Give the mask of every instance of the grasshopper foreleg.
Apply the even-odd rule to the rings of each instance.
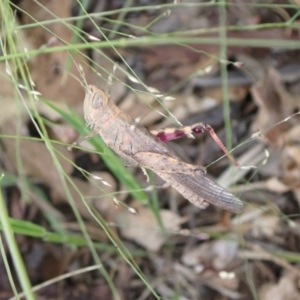
[[[175,128],[168,128],[161,130],[152,130],[151,133],[157,137],[162,141],[164,142],[180,138],[184,136],[191,136],[192,134],[196,134],[206,132],[208,132],[215,141],[231,161],[238,167],[240,167],[239,163],[238,163],[228,151],[227,149],[218,137],[211,126],[205,123],[196,123],[190,126],[186,126]]]
[[[98,133],[96,132],[94,130],[92,131],[85,136],[83,137],[78,138],[77,140],[70,145],[67,149],[70,151],[73,150],[71,149],[78,145],[85,140],[87,140],[91,138]]]

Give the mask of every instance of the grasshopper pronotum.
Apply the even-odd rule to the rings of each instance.
[[[92,128],[95,134],[99,134],[108,146],[121,157],[125,159],[132,165],[139,167],[150,169],[157,174],[187,199],[196,206],[200,208],[205,209],[210,203],[229,211],[237,213],[241,212],[243,208],[243,204],[240,200],[210,179],[205,175],[206,171],[204,167],[192,165],[183,161],[164,141],[180,137],[189,133],[197,133],[205,131],[209,131],[213,137],[222,148],[228,156],[232,159],[226,149],[214,133],[210,126],[202,123],[198,123],[193,126],[178,128],[175,130],[170,129],[163,131],[156,131],[150,132],[144,127],[136,122],[124,112],[119,109],[110,99],[103,90],[89,84],[84,101],[84,116],[88,126]]]

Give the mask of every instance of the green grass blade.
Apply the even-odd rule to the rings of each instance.
[[[6,239],[8,246],[19,280],[27,299],[32,300],[36,298],[32,290],[32,287],[21,255],[16,241],[14,236],[14,232],[11,226],[5,203],[5,202],[2,196],[2,191],[0,187],[0,218],[4,235]]]

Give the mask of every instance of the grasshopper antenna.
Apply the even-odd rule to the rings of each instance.
[[[86,90],[88,86],[86,79],[86,77],[85,75],[81,64],[76,62],[70,50],[68,48],[67,50],[68,52],[72,61],[77,69],[84,84],[80,81],[81,84]],[[58,37],[57,37],[58,39],[63,45],[68,46],[70,45],[68,44],[60,38]]]
[[[73,56],[69,50],[68,51],[69,53],[71,58],[79,73],[84,83],[84,85],[83,85],[86,90],[88,86],[86,79],[86,77],[81,64],[76,62]]]
[[[118,66],[118,65],[116,62],[113,67],[113,69],[112,74],[111,72],[108,78],[107,85],[105,92],[106,94],[110,99],[111,94],[110,94],[112,83],[113,85],[113,78],[115,73]]]
[[[87,80],[81,64],[76,62],[70,50],[68,48],[67,50],[68,52],[72,61],[76,67],[84,84],[80,81],[81,84],[86,91],[88,87],[88,85]],[[88,139],[95,135],[95,133],[96,132],[92,131],[87,135],[85,136],[80,138],[76,141],[71,144],[67,149],[71,152],[72,148],[76,146],[83,141]],[[62,44],[67,45],[69,45],[63,41],[63,40],[59,38],[59,40]]]

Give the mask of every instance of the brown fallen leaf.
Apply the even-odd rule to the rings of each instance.
[[[280,279],[278,283],[267,283],[260,287],[259,292],[259,299],[264,300],[283,300],[281,299],[290,300],[295,300],[300,299],[299,284],[299,275],[289,271],[284,274]]]
[[[38,55],[30,62],[30,66],[31,76],[36,86],[36,89],[46,98],[57,103],[58,106],[62,102],[66,102],[73,105],[79,112],[82,111],[82,100],[84,97],[84,91],[79,82],[81,77],[76,67],[71,59],[68,51],[47,53],[42,53]],[[40,1],[34,1],[26,0],[19,3],[20,9],[27,13],[21,13],[21,22],[23,26],[35,22],[43,22],[57,18],[64,19],[71,17],[71,1],[67,0],[62,2],[57,0],[51,1],[44,0]],[[32,49],[37,49],[43,46],[49,47],[62,45],[60,41],[54,36],[57,36],[66,43],[71,43],[73,35],[73,31],[67,26],[68,22],[57,22],[46,26],[47,30],[41,26],[36,26],[28,28],[24,31],[27,42],[31,45]],[[88,81],[89,71],[85,59],[78,55],[74,55],[74,60],[82,65],[83,70]],[[46,105],[43,109],[47,111]]]
[[[281,224],[280,223],[280,219],[278,215],[262,215],[261,217],[255,220],[252,225],[251,232],[253,237],[257,239],[263,239],[267,238],[271,239],[279,232]]]
[[[209,242],[204,243],[192,249],[186,250],[182,257],[182,262],[188,266],[211,265],[213,266],[215,270],[224,270],[229,265],[237,258],[238,242],[236,236],[231,236],[237,240],[231,239],[220,239],[215,241]]]
[[[69,177],[73,169],[73,152],[68,151],[66,146],[55,144],[51,144],[56,154],[60,167],[71,180],[71,182],[66,179],[66,186],[61,179],[60,174],[48,149],[43,142],[27,140],[21,138],[20,143],[20,159],[22,167],[22,174],[32,177],[47,185],[50,189],[53,200],[55,204],[67,202],[68,204],[68,199],[65,187],[69,189],[72,199],[82,215],[90,220],[94,220],[77,190],[83,195],[88,205],[93,205],[101,212],[110,215],[115,211],[115,207],[110,197],[106,197],[100,189],[104,187],[103,181],[108,182],[110,185],[105,185],[106,195],[116,191],[116,183],[112,176],[107,173],[101,173],[102,182],[98,179],[96,185],[94,181],[86,182],[77,178]],[[16,154],[16,143],[15,139],[10,138],[6,138],[1,140],[5,148],[7,163],[12,167],[14,172],[18,174],[19,170],[19,165]],[[12,136],[16,135],[15,120],[11,120],[2,125],[1,130],[3,134]],[[102,195],[103,196],[98,202],[98,199]]]
[[[296,145],[300,143],[300,124],[296,124],[283,136],[284,140],[284,144],[287,145],[291,145],[291,146],[296,144]]]
[[[1,103],[2,107],[5,107],[5,109],[1,109],[0,112],[0,126],[8,120],[13,119],[18,112],[22,112],[25,110],[24,106],[19,103],[15,100],[16,95],[15,95],[13,82],[6,72],[6,67],[5,63],[0,63],[0,75],[1,83],[0,87]]]
[[[299,148],[296,144],[295,146],[289,146],[285,147],[283,151],[282,166],[282,179],[283,183],[289,187],[292,191],[297,201],[299,206],[300,206],[300,153]]]
[[[230,275],[233,273],[226,272],[217,274],[210,271],[209,271],[204,274],[201,278],[205,284],[206,285],[214,290],[218,291],[220,293],[226,297],[230,298],[231,299],[242,299],[244,295],[234,290],[237,290],[239,283],[239,279],[235,276]],[[221,274],[225,274],[223,276],[223,278]]]
[[[115,222],[120,228],[122,235],[126,238],[132,240],[146,248],[147,250],[157,252],[163,244],[165,240],[164,232],[163,232],[158,223],[158,221],[153,212],[148,208],[144,207],[139,204],[133,206],[139,212],[135,215],[131,214],[127,210],[115,216]],[[169,210],[162,209],[160,212],[161,219],[168,234],[179,231],[179,225],[184,222],[181,217]]]
[[[279,124],[277,124],[286,118],[294,114],[295,110],[299,107],[300,102],[300,98],[294,96],[287,91],[281,83],[280,73],[274,69],[270,69],[265,78],[253,86],[251,90],[252,95],[259,108],[259,111],[256,119],[252,126],[253,131],[259,130],[263,132],[268,129],[268,130],[263,136],[275,147],[281,148],[284,143],[284,134],[290,129],[293,124],[297,124],[299,118],[295,117]]]
[[[28,136],[24,136],[23,140],[21,135],[19,144],[21,160],[24,172],[26,175],[38,178],[47,183],[59,180],[58,174],[51,156],[45,144],[42,142],[31,140],[27,140]],[[72,163],[73,153],[67,150],[67,148],[61,145],[53,144],[53,148],[61,155],[57,155],[59,163],[67,174],[70,174],[73,169]],[[7,157],[11,164],[18,170],[18,163],[16,157],[16,139],[10,138],[6,138],[2,140],[5,147]],[[1,130],[4,135],[16,136],[17,133],[15,120],[10,120],[3,124]]]

